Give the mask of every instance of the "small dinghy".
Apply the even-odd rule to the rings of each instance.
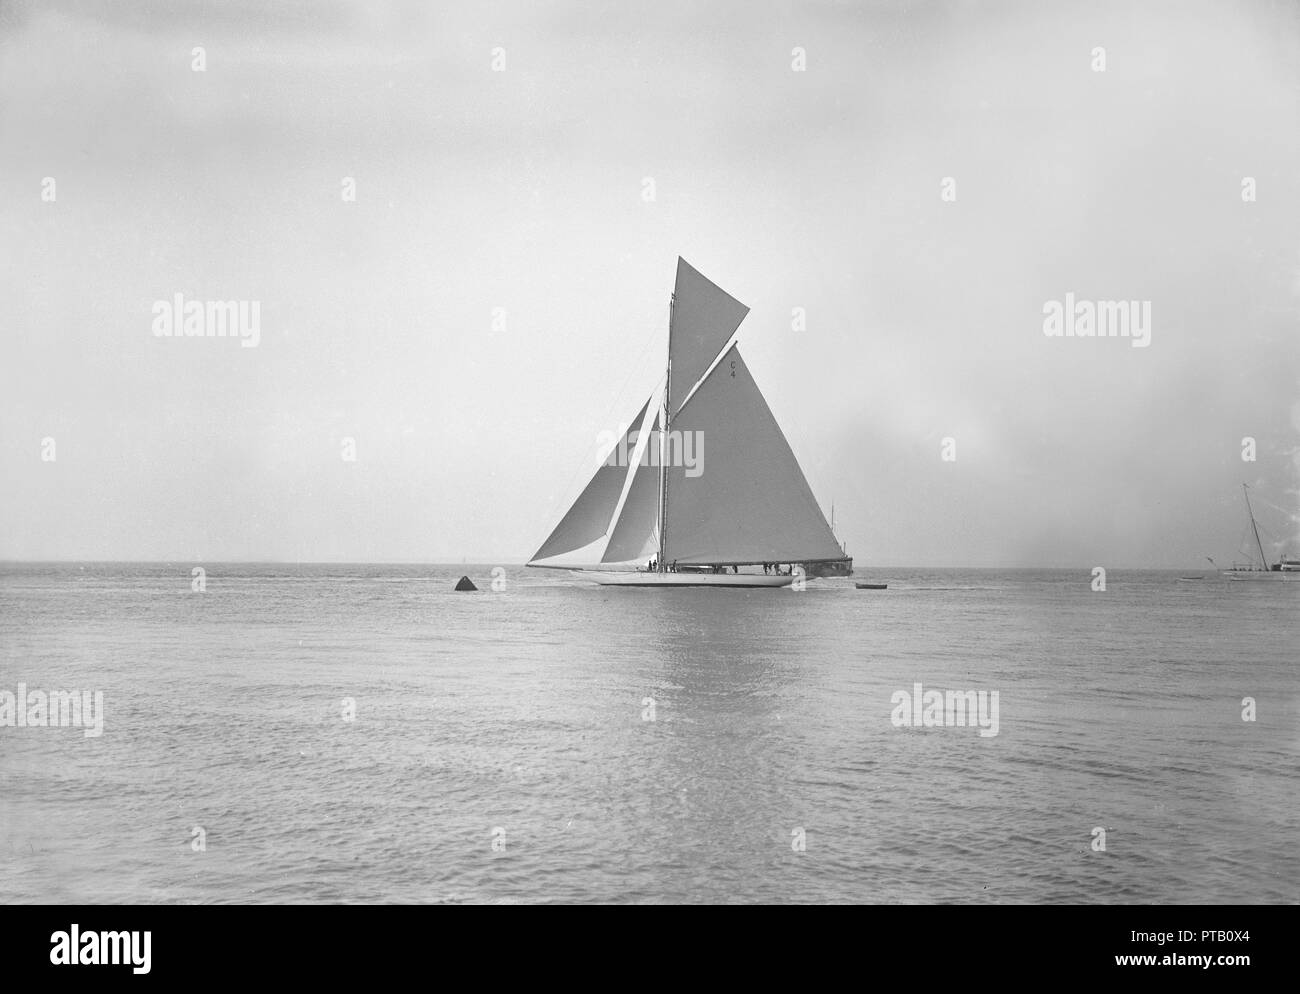
[[[884,583],[878,583],[856,582],[854,586],[858,589],[879,590],[887,589],[888,584]]]

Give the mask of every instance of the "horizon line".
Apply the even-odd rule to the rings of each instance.
[[[299,565],[376,566],[527,566],[527,561],[515,561],[504,559],[418,560],[388,559],[364,560],[196,559],[183,558],[161,559],[18,559],[0,558],[0,565],[72,565],[76,564],[169,565],[182,562],[195,564],[292,566]],[[873,563],[854,567],[855,574],[859,569],[980,569],[987,570],[1010,569],[1024,570],[1045,569],[1090,571],[1100,566],[1108,570],[1178,570],[1221,571],[1232,566],[1170,566],[1094,563],[1090,565],[1066,564],[988,564],[982,565],[960,564]]]

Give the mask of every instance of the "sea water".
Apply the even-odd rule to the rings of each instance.
[[[889,583],[888,591],[855,590],[851,580],[811,580],[804,591],[601,588],[562,573],[485,565],[265,565],[89,564],[0,564],[0,703],[13,694],[9,725],[0,709],[0,900],[11,902],[1295,902],[1300,899],[1300,710],[1297,641],[1300,583],[1179,582],[1177,573],[1111,570],[1101,591],[1089,571],[859,569],[858,579]],[[901,721],[899,699],[926,692],[997,695],[997,733],[972,721]],[[102,693],[100,735],[50,716],[20,725],[15,715],[20,683],[30,708],[34,691]],[[478,593],[452,592],[461,573],[477,581]]]

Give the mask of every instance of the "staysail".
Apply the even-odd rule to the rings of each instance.
[[[669,415],[674,415],[749,312],[749,308],[722,290],[679,257],[676,278],[670,339],[671,395],[669,399]]]
[[[656,415],[644,456],[635,468],[632,483],[602,559],[602,563],[611,563],[647,560],[656,548],[659,483],[659,469],[658,450],[660,427],[659,415]]]
[[[631,451],[630,440],[633,433],[639,431],[649,404],[648,399],[633,420],[615,448],[604,460],[589,483],[531,561],[535,561],[559,556],[586,546],[607,534],[629,471],[626,461],[620,462],[615,453]]]
[[[828,525],[788,443],[734,344],[671,422],[669,436],[694,432],[694,467],[677,458],[668,460],[668,501],[664,563],[697,564],[840,561],[846,558]]]

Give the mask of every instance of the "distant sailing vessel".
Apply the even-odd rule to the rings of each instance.
[[[585,578],[604,585],[648,586],[777,587],[790,585],[798,576],[850,575],[853,563],[834,536],[786,440],[734,343],[723,351],[749,310],[680,258],[670,305],[668,362],[663,384],[645,403],[622,438],[528,565],[581,571]]]
[[[1300,580],[1300,562],[1285,556],[1277,563],[1270,565],[1260,540],[1259,531],[1249,500],[1248,487],[1243,483],[1243,491],[1250,520],[1251,529],[1260,558],[1260,565],[1250,564],[1241,566],[1234,564],[1231,568],[1220,571],[1226,578],[1234,580],[1261,581],[1266,580]]]

